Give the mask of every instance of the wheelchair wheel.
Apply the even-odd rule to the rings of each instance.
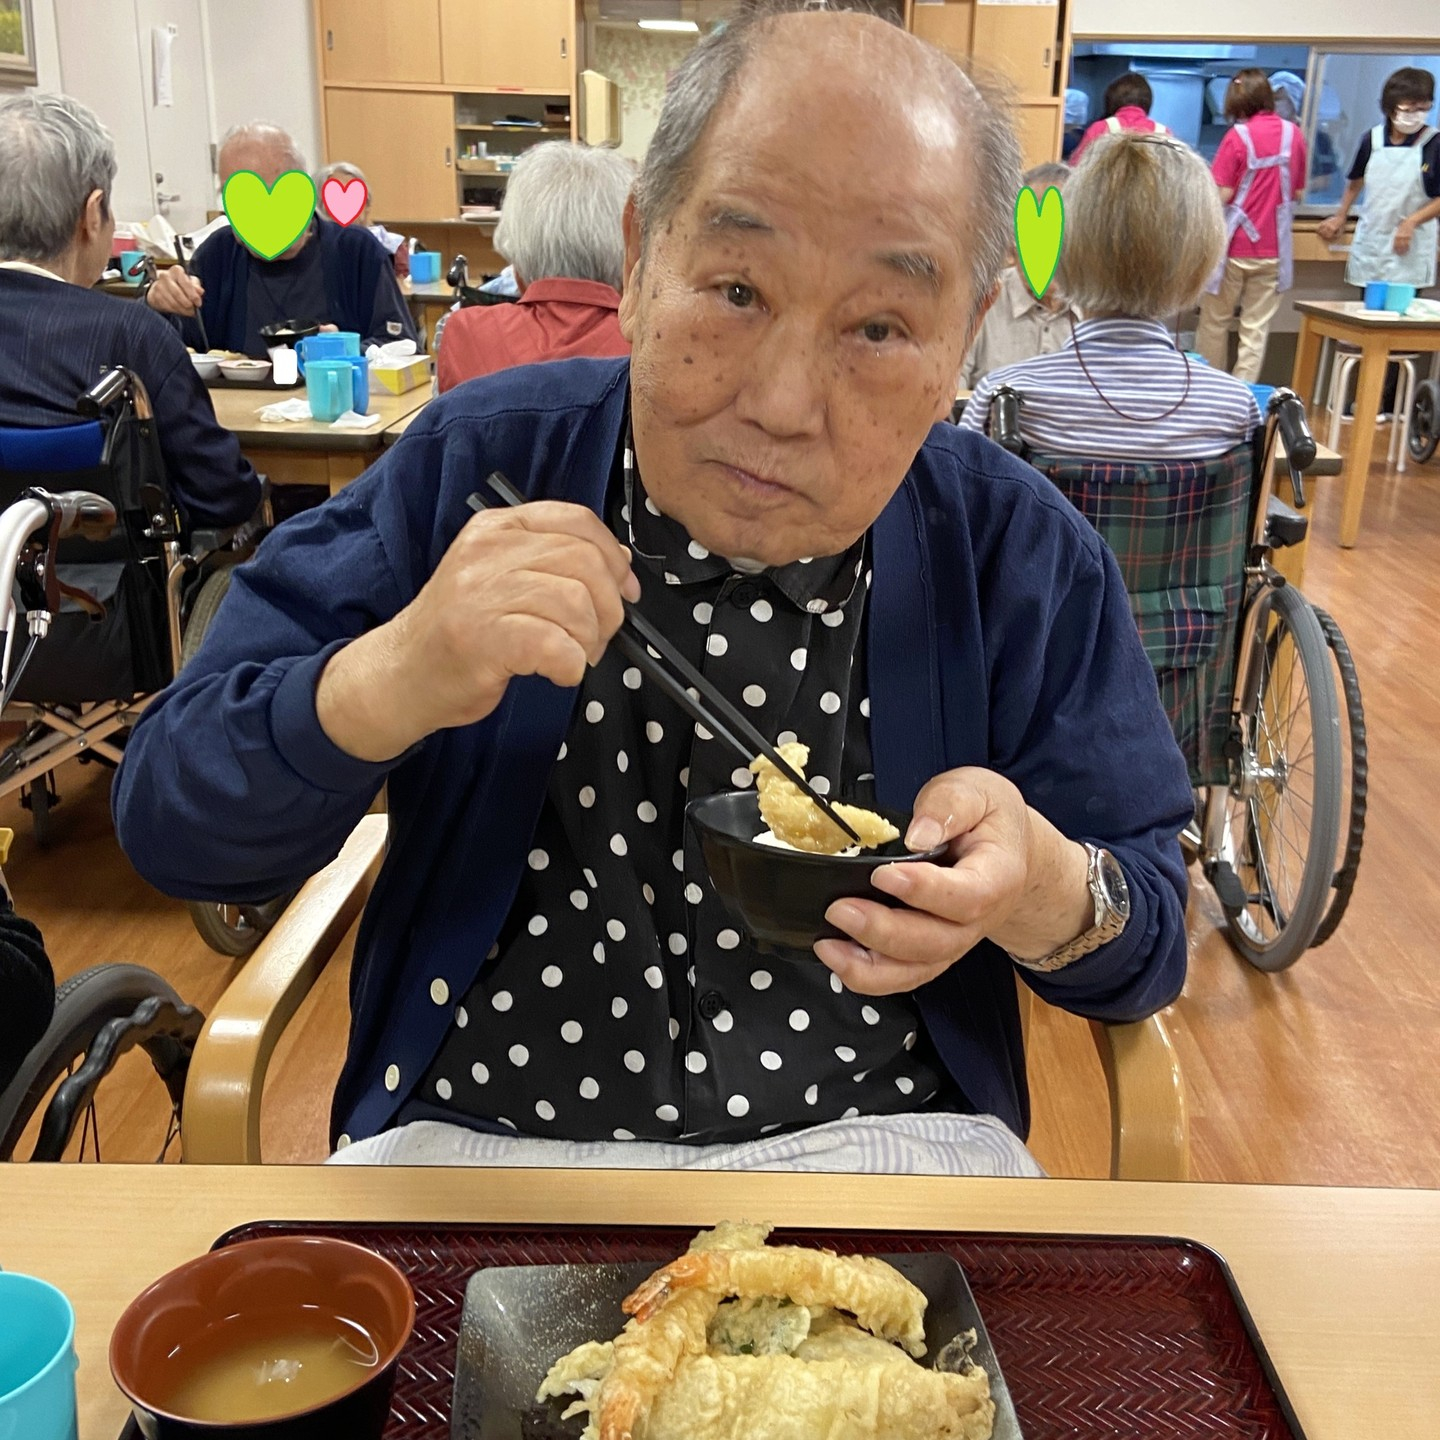
[[[1255,653],[1241,657],[1242,677],[1252,677],[1254,694],[1239,716],[1240,754],[1232,761],[1221,864],[1228,866],[1239,886],[1218,886],[1233,943],[1247,961],[1268,973],[1288,968],[1312,944],[1329,905],[1339,840],[1342,781],[1339,713],[1328,647],[1320,623],[1302,593],[1288,585],[1265,591],[1256,602],[1262,608],[1254,634]]]
[[[1368,749],[1364,712],[1358,677],[1348,644],[1336,621],[1318,606],[1313,609],[1330,649],[1337,679],[1342,725],[1342,777],[1348,791],[1341,808],[1342,824],[1338,865],[1334,875],[1329,907],[1311,943],[1312,948],[1322,945],[1335,933],[1346,911],[1355,883],[1363,843],[1368,797]]]
[[[1422,463],[1427,462],[1433,457],[1440,442],[1440,381],[1428,380],[1417,386],[1410,414],[1408,446],[1411,457]]]
[[[124,1052],[142,1046],[168,1093],[170,1116],[158,1158],[163,1160],[177,1134],[188,1066],[204,1020],[200,1012],[185,1004],[163,978],[137,965],[111,964],[94,967],[68,979],[57,990],[55,1013],[43,1039],[29,1055],[11,1085],[0,1096],[0,1161],[10,1161],[32,1119],[46,1106],[30,1161],[57,1161],[65,1157],[78,1123],[84,1122],[78,1158],[102,1159],[100,1128],[94,1101],[98,1086]]]
[[[181,669],[187,666],[198,652],[205,636],[229,588],[233,570],[230,566],[214,570],[204,581],[195,596],[183,630],[181,656]]]

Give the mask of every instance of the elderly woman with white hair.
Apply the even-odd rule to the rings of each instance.
[[[1178,351],[1165,320],[1194,306],[1223,253],[1226,239],[1218,192],[1201,157],[1171,137],[1126,133],[1100,139],[1076,170],[1065,192],[1066,228],[1056,281],[1058,289],[1083,317],[1062,349],[991,372],[981,380],[960,419],[963,428],[985,430],[994,391],[1003,384],[1020,392],[1019,437],[1030,448],[1054,455],[1155,460],[1213,458],[1243,442],[1260,422],[1258,404],[1247,385]]]
[[[352,162],[338,161],[324,166],[316,176],[317,193],[323,197],[324,186],[329,179],[337,179],[343,187],[357,180],[365,187],[366,198],[364,206],[355,221],[376,238],[391,257],[397,280],[405,280],[410,274],[409,259],[410,243],[405,236],[389,229],[383,224],[372,219],[374,195],[362,170]]]
[[[617,152],[561,141],[534,146],[517,161],[509,183],[494,246],[513,266],[521,294],[518,305],[464,308],[446,319],[437,362],[438,388],[443,392],[467,380],[519,365],[572,357],[604,358],[627,355],[631,347],[622,334],[618,317],[624,260],[623,212],[637,173],[634,164]]]

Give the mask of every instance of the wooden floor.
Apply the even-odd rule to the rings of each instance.
[[[1347,920],[1336,937],[1278,977],[1254,972],[1234,955],[1219,932],[1219,907],[1202,881],[1190,903],[1191,966],[1186,992],[1168,1015],[1190,1089],[1195,1179],[1224,1181],[1440,1186],[1440,962],[1440,892],[1435,835],[1440,783],[1440,462],[1396,476],[1377,466],[1370,484],[1360,545],[1350,552],[1338,550],[1339,482],[1320,480],[1305,590],[1340,620],[1361,668],[1370,740],[1370,819],[1358,888]],[[21,908],[41,925],[61,977],[103,960],[144,963],[164,973],[187,999],[204,1009],[220,993],[234,969],[197,940],[183,907],[156,894],[135,877],[115,845],[107,816],[108,774],[98,767],[72,766],[59,777],[64,803],[56,813],[57,843],[48,853],[37,850],[14,796],[0,802],[0,822],[18,831],[7,873]],[[1037,1016],[1031,1059],[1037,1114],[1032,1147],[1051,1173],[1099,1177],[1109,1163],[1103,1080],[1084,1024],[1049,1010]],[[325,1154],[325,1110],[343,1047],[347,1016],[344,964],[331,969],[283,1043],[268,1093],[264,1139],[270,1161],[314,1161]],[[163,1133],[163,1098],[136,1058],[126,1062],[126,1082],[109,1086],[102,1128],[106,1160],[150,1159]]]

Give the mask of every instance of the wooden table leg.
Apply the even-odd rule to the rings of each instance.
[[[1314,386],[1319,360],[1322,339],[1314,329],[1309,315],[1302,314],[1301,323],[1292,375],[1291,387],[1307,407]]]
[[[1363,339],[1349,454],[1347,460],[1340,537],[1341,547],[1350,548],[1356,544],[1371,460],[1388,354],[1389,340],[1384,335]]]
[[[337,494],[348,484],[362,474],[371,459],[378,458],[379,451],[374,453],[333,453],[328,456],[328,482],[331,495]]]

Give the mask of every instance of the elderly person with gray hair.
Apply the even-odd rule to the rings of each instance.
[[[419,338],[396,281],[390,257],[380,242],[363,227],[343,227],[327,220],[318,208],[302,234],[280,255],[268,260],[247,248],[231,227],[214,232],[197,250],[187,274],[177,267],[165,269],[147,294],[153,309],[181,318],[188,344],[200,346],[200,329],[190,317],[202,314],[207,336],[218,347],[264,358],[268,347],[260,331],[266,326],[290,320],[358,333],[364,345]],[[222,141],[217,158],[221,187],[239,171],[253,171],[270,188],[285,172],[306,170],[305,159],[289,135],[274,125],[258,122],[233,128]]]
[[[766,0],[703,39],[675,73],[626,218],[622,325],[633,359],[572,360],[499,372],[441,397],[359,483],[282,528],[237,577],[200,654],[140,721],[116,782],[120,840],[142,873],[169,893],[239,900],[289,889],[332,857],[386,783],[391,846],[355,949],[350,1049],[333,1105],[333,1142],[352,1158],[644,1165],[796,1165],[1035,1170],[1019,1143],[1029,1119],[1016,980],[1080,1015],[1132,1021],[1172,1001],[1183,984],[1185,874],[1177,839],[1193,800],[1115,564],[1091,529],[1036,473],[983,438],[945,424],[962,358],[1006,261],[1020,164],[1012,125],[944,54],[878,17]],[[803,740],[820,789],[911,816],[905,842],[942,858],[876,868],[873,897],[835,902],[814,950],[767,950],[725,909],[685,815],[688,801],[752,785],[752,772],[611,644],[629,604],[777,741]],[[526,501],[473,514],[468,500],[499,469]],[[863,127],[815,121],[863,114]]]
[[[617,152],[561,141],[534,146],[517,161],[508,185],[494,246],[513,266],[521,298],[515,306],[473,307],[459,310],[446,318],[437,363],[438,387],[443,393],[463,381],[519,365],[563,358],[624,356],[630,348],[618,321],[625,249],[623,214],[635,177],[635,165]]]
[[[175,499],[191,524],[226,526],[247,520],[260,501],[260,484],[233,435],[218,425],[208,394],[174,329],[143,306],[93,290],[109,260],[115,226],[110,202],[117,161],[111,137],[91,110],[63,95],[27,94],[0,101],[0,428],[45,428],[78,423],[76,401],[109,367],[126,366],[138,376],[148,392]]]
[[[1020,392],[1019,434],[1026,446],[1052,455],[1136,459],[1208,459],[1224,453],[1246,439],[1260,422],[1257,402],[1246,384],[1179,353],[1165,324],[1169,317],[1194,307],[1225,249],[1226,236],[1219,198],[1205,163],[1195,152],[1169,136],[1123,133],[1097,140],[1065,188],[1065,238],[1055,282],[1057,290],[1083,317],[1062,349],[988,373],[977,386],[959,421],[966,429],[985,430],[994,391],[1003,384]]]
[[[366,201],[356,221],[376,237],[391,257],[397,280],[403,280],[409,276],[409,242],[405,236],[390,230],[383,224],[372,219],[374,199],[364,172],[351,162],[339,161],[324,166],[315,178],[317,193],[323,196],[325,182],[336,178],[344,187],[357,180],[365,187]]]

